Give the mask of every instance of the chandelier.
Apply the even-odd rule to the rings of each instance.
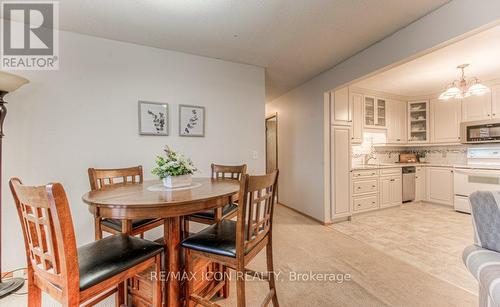
[[[466,80],[464,69],[470,65],[468,64],[463,64],[456,67],[461,70],[461,76],[459,80],[455,80],[450,84],[448,85],[446,89],[439,97],[440,100],[456,99],[460,99],[468,97],[474,95],[481,95],[486,93],[490,91],[490,89],[484,85],[479,82],[478,78],[474,77]]]

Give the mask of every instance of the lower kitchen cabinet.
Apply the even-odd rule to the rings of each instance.
[[[380,177],[380,208],[395,206],[402,204],[402,178],[401,174],[397,175],[384,177]]]
[[[350,183],[348,179],[350,172],[351,158],[350,143],[351,131],[350,127],[342,126],[331,126],[331,168],[332,180],[331,185],[332,219],[347,217],[351,215],[350,196]],[[361,188],[365,188],[364,184]],[[365,187],[368,188],[368,183]]]
[[[415,201],[424,201],[426,200],[426,196],[425,173],[425,169],[421,167],[416,167],[415,182],[416,186],[415,191]]]
[[[379,170],[355,170],[351,172],[351,187],[352,201],[351,199],[353,213],[374,210],[379,208]]]
[[[376,209],[379,207],[378,203],[377,194],[370,194],[368,195],[358,196],[353,198],[353,211],[356,212],[366,211],[369,210]]]
[[[426,179],[427,201],[441,204],[453,206],[453,169],[449,168],[435,167],[426,167]]]

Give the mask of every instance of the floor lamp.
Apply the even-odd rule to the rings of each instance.
[[[3,125],[7,112],[5,104],[4,97],[7,93],[13,92],[21,86],[29,82],[28,80],[22,77],[18,76],[8,73],[0,71],[0,298],[20,289],[24,283],[24,279],[20,278],[11,278],[5,281],[2,281],[1,258],[1,242],[1,220],[2,198],[1,188],[2,182],[2,141],[4,136],[3,129]]]

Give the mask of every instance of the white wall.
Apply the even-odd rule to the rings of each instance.
[[[210,163],[248,163],[250,173],[262,173],[265,169],[265,127],[264,123],[265,103],[264,69],[256,67],[103,39],[64,32],[60,34],[60,71],[18,72],[30,80],[30,84],[7,96],[9,112],[5,125],[3,202],[2,215],[3,272],[26,266],[21,229],[7,182],[10,177],[18,176],[27,184],[39,185],[54,181],[63,183],[69,196],[78,245],[94,240],[93,220],[81,197],[89,189],[87,167],[120,167],[143,164],[146,178],[154,178],[150,173],[156,154],[161,153],[163,146],[167,144],[191,157],[201,171],[197,176],[209,176]],[[138,136],[138,99],[170,103],[170,137]],[[206,138],[178,138],[178,104],[206,105]],[[254,150],[260,154],[257,160],[251,159]]]
[[[280,188],[280,202],[322,221],[330,222],[329,204],[325,192],[324,166],[329,163],[324,158],[324,106],[323,93],[327,91],[397,62],[401,61],[444,43],[459,36],[500,19],[500,0],[456,0],[449,3],[375,44],[266,105],[266,113],[278,112]]]

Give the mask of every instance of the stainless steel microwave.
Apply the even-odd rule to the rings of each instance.
[[[487,120],[470,122],[465,122],[461,123],[461,142],[466,144],[475,143],[500,143],[500,119],[495,119],[491,120]]]

